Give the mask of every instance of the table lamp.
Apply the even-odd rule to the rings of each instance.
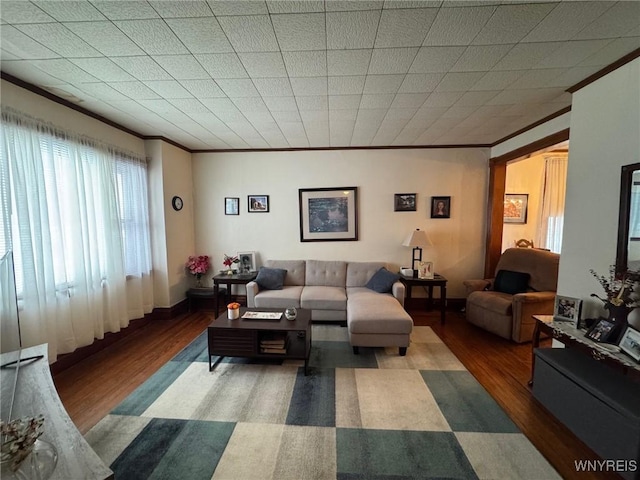
[[[412,262],[413,276],[417,278],[417,271],[416,262],[422,261],[422,247],[428,246],[432,245],[432,243],[426,233],[427,232],[417,229],[412,231],[405,240],[402,245],[407,246],[414,247],[412,251]]]

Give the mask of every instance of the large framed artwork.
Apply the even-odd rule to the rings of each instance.
[[[337,187],[329,188],[299,189],[300,242],[321,241],[353,241],[358,240],[357,220],[357,187]]]
[[[504,213],[503,222],[508,223],[527,224],[528,194],[505,194],[504,203]]]

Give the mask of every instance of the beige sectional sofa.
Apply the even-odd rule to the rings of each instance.
[[[251,308],[285,308],[292,307],[310,309],[312,321],[316,322],[329,321],[346,321],[350,340],[354,353],[358,353],[358,347],[398,347],[401,355],[406,353],[413,325],[412,319],[404,309],[405,286],[397,280],[392,286],[389,293],[379,293],[366,286],[369,281],[385,264],[381,262],[359,262],[304,260],[270,260],[265,263],[265,267],[286,270],[282,289],[261,289],[257,281],[253,281],[247,284],[247,305]]]

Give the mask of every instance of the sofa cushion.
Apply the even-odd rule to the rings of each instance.
[[[381,293],[386,293],[390,292],[392,287],[395,282],[399,280],[400,276],[389,271],[384,267],[382,267],[372,276],[365,286],[370,289],[376,292]]]
[[[349,262],[347,266],[347,272],[346,287],[364,287],[374,274],[381,268],[386,265],[382,262]]]
[[[530,277],[530,273],[519,272],[507,270],[499,270],[494,281],[493,290],[496,291],[513,295],[519,293],[523,293],[527,291]]]
[[[283,308],[292,307],[301,308],[300,299],[303,287],[301,286],[285,286],[280,290],[262,290],[254,297],[255,308]]]
[[[530,273],[531,277],[528,285],[535,291],[556,291],[558,274],[559,261],[560,255],[552,252],[533,248],[509,248],[502,253],[495,270],[496,274],[500,270],[507,270]]]
[[[281,290],[283,287],[285,276],[287,274],[287,270],[277,268],[261,267],[255,280],[261,289],[276,290]]]
[[[378,293],[368,290],[368,294],[361,291],[349,299],[347,306],[347,319],[350,332],[356,334],[365,334],[369,333],[382,334],[410,334],[413,327],[413,322],[411,317],[393,296]]]
[[[279,268],[287,270],[287,274],[284,281],[284,286],[303,286],[305,283],[305,260],[267,260],[264,265],[264,266],[272,268]]]
[[[346,262],[342,261],[329,261],[307,260],[306,265],[305,286],[322,286],[345,287],[346,281]]]
[[[302,291],[300,302],[302,308],[311,309],[334,310],[345,310],[346,308],[347,299],[345,289],[341,287],[315,286],[305,286]]]

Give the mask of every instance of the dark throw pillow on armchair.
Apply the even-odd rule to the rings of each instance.
[[[259,287],[263,289],[272,290],[280,290],[283,288],[284,280],[287,270],[275,268],[261,267],[255,280]]]
[[[375,291],[379,293],[386,293],[390,292],[394,283],[399,280],[400,276],[391,272],[382,266],[372,277],[365,286],[370,289]]]
[[[530,275],[531,274],[506,270],[499,270],[494,281],[493,290],[513,295],[519,293],[527,292]]]

